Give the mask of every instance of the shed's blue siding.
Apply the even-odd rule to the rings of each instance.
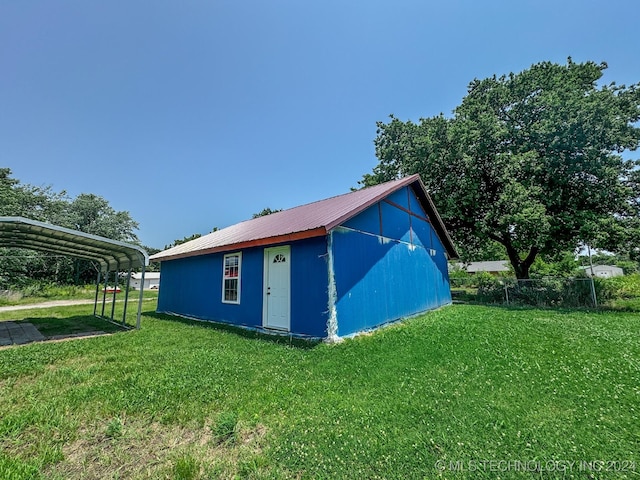
[[[451,302],[445,250],[412,188],[403,187],[330,232],[331,257],[327,251],[328,240],[325,236],[288,243],[291,249],[290,331],[295,334],[326,338],[329,312],[335,312],[339,336],[344,336],[440,306]],[[281,245],[275,244],[264,247],[255,247],[242,250],[240,305],[226,304],[221,302],[222,291],[223,253],[163,261],[158,311],[173,313],[248,327],[261,328],[263,323],[264,267],[264,249]],[[335,298],[329,298],[329,290],[335,290]],[[332,270],[327,264],[332,258]]]
[[[380,205],[382,212],[382,236],[386,238],[400,240],[406,242],[410,242],[411,236],[410,224],[411,220],[409,214],[383,201]]]
[[[291,331],[295,333],[325,338],[327,334],[328,306],[328,276],[327,253],[327,240],[325,236],[291,243]]]
[[[418,217],[426,217],[411,189],[403,188],[387,198],[395,204],[417,214],[414,215],[383,200],[337,228],[332,233],[332,248],[335,284],[337,296],[335,305],[338,325],[338,335],[343,336],[447,304],[451,302],[445,250],[429,222]]]
[[[428,216],[424,210],[417,197],[413,194],[409,196],[409,210],[417,214],[420,214],[422,217],[427,218]]]
[[[412,195],[415,199],[415,196],[411,190],[407,187],[403,187],[390,195],[386,198],[390,201],[393,202],[406,209],[410,208],[409,207],[409,199]]]
[[[161,284],[157,311],[174,313],[201,319],[218,321],[247,327],[262,327],[263,282],[264,274],[264,247],[255,247],[242,250],[240,305],[222,303],[222,265],[224,253],[214,254],[164,261],[161,265]],[[291,243],[291,331],[295,333],[320,337],[326,336],[327,311],[328,299],[327,288],[326,237],[320,237]]]
[[[213,254],[166,261],[161,263],[161,281],[158,302],[158,311],[180,314],[206,320],[222,321],[233,324],[260,328],[262,324],[262,302],[263,264],[262,249],[253,248],[242,251],[240,305],[222,303],[222,290],[223,254]]]

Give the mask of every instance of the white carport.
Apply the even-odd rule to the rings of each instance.
[[[125,326],[130,281],[133,269],[141,268],[142,284],[144,285],[145,269],[149,262],[147,252],[138,246],[50,224],[21,217],[0,217],[0,247],[29,249],[92,261],[97,271],[96,290],[94,304],[94,315],[114,322],[115,303],[119,272],[128,271],[124,304],[124,311],[121,324]],[[114,287],[110,318],[105,315],[105,310],[108,281],[113,274]],[[144,288],[140,288],[136,325],[139,329]],[[98,300],[101,280],[104,281],[101,312],[98,316]]]

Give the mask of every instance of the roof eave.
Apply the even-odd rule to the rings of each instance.
[[[150,261],[155,262],[160,262],[210,254],[236,251],[254,247],[270,245],[324,236],[327,234],[327,228],[320,227],[315,229],[281,235],[225,245],[171,255],[161,256],[157,254],[150,257]]]
[[[330,231],[364,211],[400,189],[409,186],[413,189],[428,215],[432,219],[432,223],[437,234],[444,246],[449,258],[458,258],[458,254],[437,210],[418,174],[414,174],[400,179],[390,188],[383,190],[370,199],[329,222],[325,225],[308,230],[273,236],[211,247],[206,247],[195,250],[172,253],[161,252],[150,257],[150,261],[159,262],[209,254],[227,252],[246,248],[269,245],[326,235]]]

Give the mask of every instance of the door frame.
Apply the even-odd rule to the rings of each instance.
[[[263,255],[263,313],[263,328],[289,332],[291,331],[291,250],[290,245],[282,245],[275,247],[265,248]],[[288,260],[287,265],[289,281],[287,301],[288,308],[287,311],[288,315],[286,328],[275,327],[268,324],[268,301],[267,288],[269,277],[269,267],[270,269],[269,255],[278,252],[286,253]]]

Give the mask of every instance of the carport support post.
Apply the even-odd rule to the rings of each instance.
[[[93,315],[96,316],[97,306],[98,297],[101,278],[101,269],[99,268],[97,273],[96,286],[95,296],[94,303],[94,308]]]
[[[131,275],[132,271],[130,266],[128,273],[125,292],[124,309],[122,321],[122,322],[123,327],[126,323],[126,315],[127,311],[128,299],[130,284]]]
[[[138,306],[137,314],[136,327],[138,329],[140,328],[141,318],[141,309],[143,300],[143,296],[145,281],[145,265],[143,264],[142,268],[140,284],[140,290]]]
[[[112,302],[111,317],[111,321],[114,321],[115,308],[116,302],[116,298],[118,286],[119,269],[119,261],[116,265],[116,269],[114,273],[114,282],[113,295]]]
[[[103,291],[102,308],[101,312],[101,316],[104,317],[105,312],[106,296],[106,292],[108,284],[109,274],[109,266],[107,266],[107,269],[105,273],[105,281]]]

